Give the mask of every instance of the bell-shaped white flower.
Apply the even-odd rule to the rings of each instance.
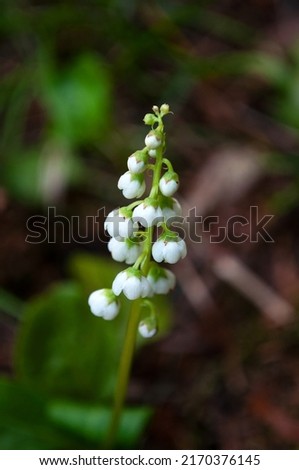
[[[95,291],[91,293],[88,299],[88,303],[90,307],[92,313],[96,316],[104,318],[106,320],[111,320],[116,317],[119,312],[120,308],[120,304],[115,295],[111,289],[101,289]]]
[[[179,186],[179,181],[178,176],[175,172],[171,171],[167,171],[160,180],[159,183],[159,188],[161,192],[164,196],[172,196],[177,190]]]
[[[148,197],[140,204],[133,210],[133,219],[134,223],[138,222],[144,227],[150,227],[159,223],[163,221],[163,214],[155,199]]]
[[[124,214],[122,214],[122,209],[115,209],[109,213],[104,223],[104,227],[111,237],[116,237],[129,238],[133,235],[134,231],[138,226],[138,224],[133,222],[132,218],[128,217]]]
[[[111,253],[112,258],[116,261],[120,262],[124,262],[128,264],[134,264],[142,251],[142,245],[129,239],[121,239],[112,237],[109,241],[108,245],[108,249]]]
[[[137,151],[130,156],[127,161],[127,165],[130,172],[135,174],[139,174],[143,172],[146,169],[147,159],[146,153],[145,153],[141,151]]]
[[[179,237],[173,237],[163,236],[158,239],[153,245],[152,250],[152,255],[155,261],[159,262],[165,262],[171,264],[175,264],[180,259],[185,257],[187,253],[186,246],[185,242]]]
[[[121,176],[118,181],[118,189],[122,190],[123,196],[129,199],[137,198],[142,196],[146,188],[143,175],[137,174],[128,171]]]
[[[166,294],[174,288],[176,280],[174,274],[170,270],[162,268],[159,266],[154,264],[150,269],[147,278],[151,286],[154,293],[157,294]]]
[[[130,300],[134,300],[138,298],[144,298],[152,295],[151,287],[147,279],[141,273],[141,272],[134,268],[129,268],[120,272],[115,278],[112,285],[112,289],[115,295],[120,295],[122,291],[126,297]]]
[[[161,208],[165,223],[169,220],[169,219],[182,216],[182,208],[180,204],[177,199],[168,197],[161,196],[159,199],[159,204]]]
[[[159,147],[161,145],[162,141],[161,136],[155,131],[150,131],[145,138],[145,144],[147,148],[151,149],[155,149]]]
[[[143,320],[139,323],[138,330],[140,335],[145,338],[150,338],[156,335],[158,330],[157,331],[157,326],[150,321],[144,320]]]

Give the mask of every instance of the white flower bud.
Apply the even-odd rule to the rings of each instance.
[[[95,291],[91,293],[88,299],[88,303],[90,307],[92,313],[96,316],[104,318],[106,320],[111,320],[116,317],[120,309],[120,305],[114,293],[109,289],[101,289]]]
[[[160,205],[163,215],[165,223],[166,222],[171,218],[181,216],[182,214],[182,209],[180,204],[177,199],[173,198],[160,198],[161,203]]]
[[[151,287],[147,279],[136,269],[132,268],[128,268],[117,275],[113,282],[112,287],[114,294],[118,296],[122,291],[129,300],[134,300],[138,298],[142,298],[147,297],[152,295]]]
[[[150,149],[154,149],[158,148],[161,144],[162,141],[160,136],[154,131],[150,131],[145,138],[145,145]]]
[[[139,222],[143,227],[150,227],[159,223],[163,221],[163,214],[160,208],[161,207],[157,207],[156,202],[150,198],[147,198],[133,210],[133,219],[135,223]]]
[[[155,149],[149,149],[148,151],[148,155],[153,158],[155,158],[157,153]]]
[[[153,125],[157,120],[156,116],[150,113],[147,113],[144,117],[144,119],[143,120],[146,125]]]
[[[111,253],[112,258],[116,261],[120,262],[124,262],[128,264],[134,264],[141,253],[143,247],[138,243],[132,241],[128,239],[122,239],[120,240],[116,238],[111,238],[108,244],[108,249]]]
[[[128,171],[122,175],[119,179],[118,184],[118,189],[122,190],[123,196],[129,199],[137,198],[142,196],[146,188],[143,176],[134,174]]]
[[[139,174],[143,172],[145,170],[146,166],[146,156],[140,152],[136,152],[130,156],[127,161],[127,165],[130,172],[132,173]]]
[[[161,268],[161,267],[156,265],[151,268],[147,277],[152,289],[155,294],[166,294],[174,288],[176,280],[174,274],[170,270]]]
[[[115,237],[130,238],[133,234],[134,230],[138,227],[137,223],[134,224],[132,219],[124,216],[120,213],[117,208],[109,213],[104,223],[104,227],[111,237]]]
[[[167,171],[160,180],[159,182],[159,186],[160,190],[163,195],[168,197],[173,195],[177,190],[179,186],[178,175],[171,171]]]
[[[145,320],[139,323],[138,330],[140,335],[145,338],[150,338],[156,335],[157,333],[157,327],[153,325]]]
[[[179,261],[179,259],[183,258],[187,255],[186,245],[184,241],[178,237],[176,241],[171,238],[164,237],[159,239],[153,244],[152,251],[152,255],[155,261],[160,262],[165,262],[170,264],[174,264]]]
[[[167,104],[162,104],[160,108],[160,111],[162,115],[165,115],[169,113],[170,111],[169,105]]]

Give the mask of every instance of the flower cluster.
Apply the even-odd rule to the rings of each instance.
[[[139,333],[145,337],[152,337],[157,332],[157,320],[153,305],[148,298],[156,294],[167,294],[175,285],[175,277],[173,273],[157,264],[162,262],[173,264],[186,256],[186,244],[170,227],[170,220],[174,217],[181,215],[181,207],[179,203],[173,196],[179,185],[179,179],[168,159],[164,157],[166,145],[163,121],[163,117],[170,113],[169,106],[165,104],[160,107],[154,106],[153,113],[145,114],[144,123],[151,126],[151,131],[145,136],[145,147],[129,156],[127,163],[128,170],[118,179],[118,187],[126,199],[138,199],[127,206],[116,209],[109,213],[103,226],[111,238],[108,244],[108,248],[114,261],[124,262],[131,266],[119,273],[114,280],[111,289],[101,289],[90,294],[88,302],[93,314],[108,320],[112,319],[118,314],[120,307],[119,297],[122,292],[130,301],[140,298],[145,299],[143,305],[149,307],[150,315],[141,320],[139,326]],[[152,184],[147,197],[140,200],[146,190],[146,181],[145,176],[147,172],[152,172]],[[153,227],[157,226],[158,235],[155,241]]]

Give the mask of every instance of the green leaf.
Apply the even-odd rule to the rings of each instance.
[[[76,449],[85,446],[84,441],[72,436],[66,432],[62,432],[59,428],[49,422],[46,412],[46,403],[39,393],[35,393],[23,386],[17,383],[4,378],[0,378],[0,449],[4,450],[26,449]]]
[[[5,313],[11,316],[16,318],[20,318],[21,317],[24,306],[22,301],[9,292],[4,289],[0,288],[0,310]]]
[[[69,397],[92,400],[99,400],[99,398],[111,398],[113,393],[117,367],[120,355],[124,332],[124,322],[126,322],[126,311],[121,311],[119,316],[111,322],[95,317],[90,313],[87,303],[88,296],[78,284],[67,282],[54,287],[29,303],[24,312],[23,321],[16,347],[16,363],[18,374],[23,381],[34,386],[38,389],[58,397]]]
[[[39,180],[39,165],[40,157],[37,150],[32,150],[21,153],[23,154],[11,155],[9,160],[5,164],[3,168],[2,179],[4,183],[11,193],[20,200],[31,203],[34,203],[40,200],[40,189],[38,184]]]
[[[71,276],[77,280],[83,287],[87,293],[93,290],[111,286],[112,283],[116,275],[127,266],[116,262],[111,259],[110,256],[104,257],[100,257],[97,255],[92,255],[78,252],[71,257],[69,261],[69,269]]]
[[[53,424],[61,426],[61,428],[70,431],[79,437],[83,438],[94,443],[95,447],[105,440],[111,417],[111,409],[99,406],[92,406],[81,403],[56,401],[49,404],[48,411],[48,417],[52,420]],[[117,445],[121,448],[133,448],[140,437],[152,414],[151,410],[147,407],[137,407],[135,408],[127,408],[123,412],[117,437]]]
[[[50,202],[56,201],[57,199],[70,183],[75,183],[80,180],[84,171],[80,161],[67,147],[64,142],[56,140],[50,140],[44,143],[43,148],[29,150],[13,154],[4,164],[2,176],[3,181],[13,195],[23,202],[31,203]]]
[[[67,139],[73,144],[78,144],[83,143],[97,139],[102,136],[109,122],[111,102],[111,88],[109,75],[107,69],[101,60],[97,56],[90,54],[85,54],[80,56],[68,67],[64,69],[58,68],[53,72],[48,71],[44,76],[44,99],[48,108],[52,122],[52,130],[55,135],[62,136]]]
[[[280,87],[288,87],[289,82],[290,78],[290,72],[287,65],[281,58],[273,56],[263,53],[256,53],[252,55],[251,59],[248,63],[248,71],[261,76],[268,80],[272,85]]]

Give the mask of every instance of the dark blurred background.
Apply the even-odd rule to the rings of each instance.
[[[160,449],[294,449],[299,447],[299,328],[297,313],[299,291],[299,9],[296,1],[263,0],[141,1],[132,0],[44,1],[2,1],[0,22],[0,81],[1,124],[0,149],[0,277],[0,449],[87,449],[101,447],[109,419],[118,362],[129,308],[128,303],[113,323],[94,318],[88,311],[87,296],[92,290],[109,286],[120,266],[110,260],[106,245],[95,237],[97,226],[103,239],[103,212],[96,221],[97,210],[105,206],[107,212],[125,202],[116,186],[119,175],[125,171],[127,157],[142,146],[146,130],[141,120],[154,104],[168,103],[175,115],[167,117],[168,155],[182,179],[178,196],[186,214],[195,206],[198,216],[219,216],[220,224],[199,224],[191,215],[189,228],[204,236],[200,244],[187,239],[189,256],[174,267],[178,284],[172,296],[156,299],[161,325],[159,337],[147,342],[139,340],[128,393],[128,400],[117,442],[119,448]],[[251,207],[258,207],[258,221],[266,214],[274,215],[266,227],[274,242],[267,242],[258,234],[257,219],[246,226],[228,224],[232,216],[253,217]],[[46,224],[47,240],[30,244],[26,238],[35,215]],[[216,234],[220,225],[229,227],[224,241],[212,244],[210,236]],[[74,237],[65,242],[71,216]],[[57,219],[49,217],[49,207],[55,207]],[[241,233],[249,235],[244,243],[239,243]]]

